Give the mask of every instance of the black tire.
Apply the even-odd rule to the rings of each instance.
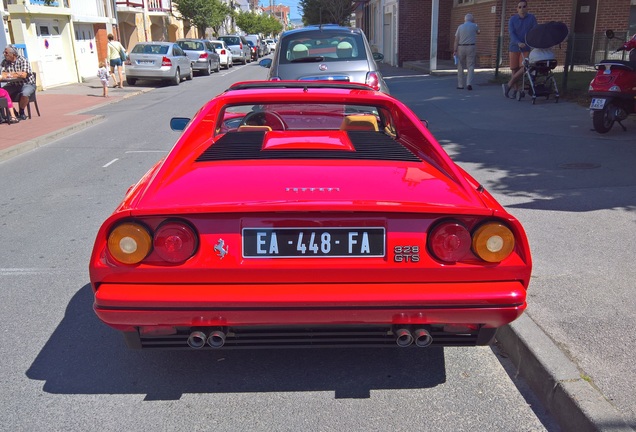
[[[215,71],[216,73],[220,72],[221,67],[220,64],[220,60],[218,60],[217,63]]]
[[[127,85],[132,86],[134,86],[136,84],[137,80],[136,78],[131,78],[127,77],[126,80]]]
[[[180,70],[178,67],[175,72],[175,74],[170,81],[170,84],[176,86],[180,84],[181,80],[180,74]]]
[[[193,80],[194,76],[194,70],[191,68],[189,75],[186,76],[186,80],[190,81]]]
[[[210,62],[209,64],[208,62],[207,67],[203,72],[203,75],[207,76],[211,75],[212,71],[212,68]]]
[[[614,123],[614,120],[610,118],[609,112],[611,105],[607,105],[603,110],[597,110],[593,111],[593,125],[595,131],[601,134],[607,133],[612,127]]]

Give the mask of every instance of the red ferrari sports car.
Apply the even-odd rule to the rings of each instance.
[[[183,131],[174,148],[135,184],[98,232],[90,263],[90,277],[95,296],[94,311],[104,323],[122,332],[130,348],[206,348],[368,346],[464,346],[489,344],[498,328],[516,319],[524,312],[531,267],[529,244],[521,224],[501,207],[485,189],[450,158],[416,115],[399,100],[360,84],[317,82],[253,82],[237,83],[202,107],[193,119],[173,118],[171,128]]]

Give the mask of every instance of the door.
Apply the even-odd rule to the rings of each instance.
[[[74,30],[75,28],[76,53],[80,75],[83,78],[93,78],[96,74],[96,69],[99,62],[95,37],[92,24],[83,24],[75,23]]]
[[[597,0],[577,0],[574,25],[574,43],[573,60],[574,64],[591,64],[593,61],[592,51],[596,18],[597,4]]]
[[[69,66],[64,57],[71,59],[72,55],[64,55],[65,51],[64,42],[61,33],[60,23],[50,20],[39,20],[35,22],[37,34],[37,48],[39,49],[40,73],[39,79],[43,88],[74,82],[76,81],[73,70]]]

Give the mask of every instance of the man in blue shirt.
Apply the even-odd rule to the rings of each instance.
[[[518,13],[512,16],[509,21],[509,33],[510,37],[509,54],[509,62],[512,73],[511,78],[508,83],[502,84],[504,96],[515,98],[516,92],[521,90],[518,82],[523,74],[523,59],[529,55],[531,48],[525,44],[526,33],[538,24],[536,18],[533,14],[528,13],[527,1],[523,0],[518,2],[517,9]]]

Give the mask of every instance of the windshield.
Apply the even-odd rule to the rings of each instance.
[[[326,62],[348,60],[366,60],[366,54],[364,42],[361,36],[358,34],[347,32],[311,31],[289,36],[282,41],[280,46],[281,52],[279,60],[280,64],[310,61],[313,59],[319,59]]]
[[[168,53],[169,47],[168,45],[154,45],[138,44],[133,48],[132,53],[145,54],[155,54],[164,55]]]
[[[226,106],[221,112],[220,123],[216,128],[217,134],[235,130],[244,125],[251,126],[267,127],[271,130],[339,130],[347,128],[354,116],[359,126],[369,130],[392,130],[392,122],[390,114],[386,109],[372,105],[356,105],[313,103],[278,103],[266,104],[247,104]]]

